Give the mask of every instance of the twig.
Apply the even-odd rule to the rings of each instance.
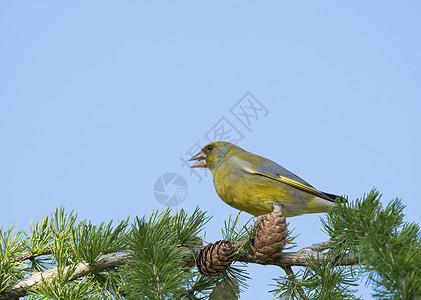
[[[335,241],[331,240],[330,240],[316,244],[314,244],[311,246],[303,248],[297,252],[303,251],[307,251],[305,250],[309,249],[313,251],[321,252],[325,250],[329,244],[333,243]]]
[[[286,265],[282,267],[285,271],[289,278],[293,281],[297,280],[291,266],[290,265]],[[301,286],[299,286],[295,285],[295,287],[302,298],[302,299],[306,300],[308,299],[304,291]]]
[[[40,256],[52,254],[52,251],[49,249],[45,250],[36,254],[33,254],[29,251],[21,253],[11,257],[10,258],[11,261],[16,262],[23,261],[27,259],[32,260],[36,259],[35,258]]]

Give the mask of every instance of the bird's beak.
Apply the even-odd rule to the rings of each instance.
[[[206,155],[201,150],[200,152],[193,156],[189,161],[198,160],[190,167],[193,168],[205,168],[207,167],[206,162]]]

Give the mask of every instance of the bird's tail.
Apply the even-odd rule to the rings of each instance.
[[[346,203],[348,202],[347,198],[346,198],[342,196],[337,195],[323,192],[323,194],[327,195],[328,197],[332,199],[333,202],[335,202],[338,197],[340,202],[341,203]]]

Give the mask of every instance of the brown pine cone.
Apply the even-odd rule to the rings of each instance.
[[[266,260],[279,257],[287,242],[288,231],[285,218],[281,212],[273,212],[261,217],[257,219],[255,226],[260,226],[256,229],[256,233],[254,237],[250,238],[250,244],[253,252],[258,259],[262,261],[266,261]]]
[[[231,242],[225,240],[221,240],[214,243],[209,244],[200,250],[198,255],[196,259],[196,265],[199,271],[202,275],[211,276],[215,276],[219,274],[225,270],[229,267],[233,260],[232,254],[234,253],[234,247]]]

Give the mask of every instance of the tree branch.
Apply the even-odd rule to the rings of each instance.
[[[35,258],[40,256],[52,254],[52,251],[49,249],[45,250],[36,254],[33,254],[29,251],[21,253],[11,257],[10,258],[11,261],[16,262],[23,261],[27,259],[32,260],[36,259]]]
[[[15,299],[25,296],[27,294],[27,290],[35,290],[42,282],[42,278],[46,281],[51,281],[57,274],[57,267],[46,271],[34,273],[34,274],[18,281],[13,285],[4,290],[0,295],[0,300]],[[91,274],[97,273],[106,269],[124,264],[127,260],[130,254],[129,252],[118,252],[107,254],[100,256],[97,262],[90,266],[90,265],[83,263],[78,263],[72,277],[72,280]],[[66,267],[64,271],[65,272],[71,267]]]
[[[307,259],[312,257],[318,259],[322,260],[326,259],[326,255],[320,252],[313,250],[309,248],[305,248],[295,252],[285,252],[281,254],[279,258],[263,262],[259,260],[255,257],[253,253],[249,252],[242,252],[237,260],[238,261],[249,263],[254,263],[266,265],[276,265],[282,267],[286,265],[293,266],[308,266]],[[337,265],[347,266],[348,265],[354,265],[358,263],[358,258],[354,255],[345,254],[341,261],[337,262]]]
[[[283,266],[283,268],[285,271],[288,277],[293,281],[295,281],[296,278],[291,266],[290,265],[287,265]],[[307,300],[308,299],[304,291],[301,286],[295,286],[295,287],[303,300]]]
[[[285,266],[308,266],[307,259],[311,257],[318,258],[322,260],[326,258],[325,254],[320,252],[322,248],[332,241],[329,241],[314,245],[302,249],[296,252],[283,252],[280,257],[274,260],[264,262],[257,259],[252,252],[243,251],[236,258],[237,261],[248,263],[253,263],[265,265],[276,265],[285,268]],[[17,299],[26,295],[28,290],[36,290],[38,286],[42,283],[41,277],[46,281],[51,281],[57,274],[57,267],[43,272],[38,272],[25,278],[20,280],[0,293],[0,300],[13,299]],[[78,263],[72,278],[72,280],[91,274],[97,273],[104,270],[124,264],[132,253],[128,251],[126,252],[119,252],[101,255],[93,265],[89,265],[85,263]],[[352,255],[345,255],[340,262],[336,263],[339,265],[354,265],[358,263],[357,257]],[[195,254],[196,257],[199,251],[203,246],[196,245],[194,246],[184,246],[180,247],[187,255]]]
[[[307,249],[311,249],[309,250],[320,252],[326,249],[329,244],[333,243],[333,240],[330,240],[316,244],[314,244],[311,246],[303,248],[297,252],[303,251],[306,251]]]

